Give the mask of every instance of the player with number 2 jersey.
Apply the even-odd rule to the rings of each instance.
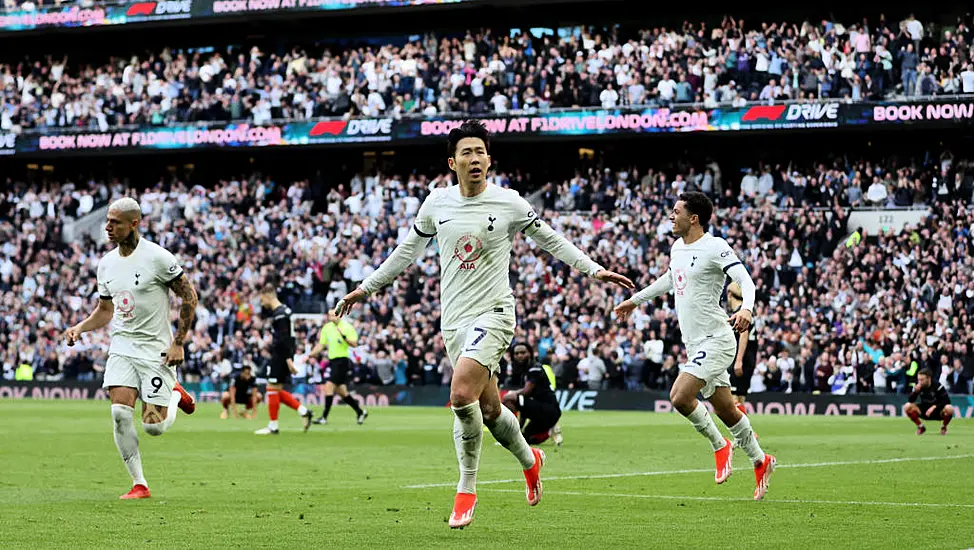
[[[716,467],[715,481],[722,484],[732,473],[731,462],[734,443],[723,437],[706,408],[696,397],[699,393],[713,405],[714,410],[735,437],[736,445],[744,450],[754,466],[756,481],[754,500],[763,499],[776,463],[775,457],[764,453],[753,433],[748,417],[738,410],[731,394],[728,369],[736,360],[738,342],[730,325],[739,331],[749,328],[755,299],[755,286],[745,267],[725,240],[705,232],[713,215],[713,205],[707,196],[698,192],[690,192],[680,196],[670,216],[674,235],[678,237],[671,250],[669,269],[651,285],[617,306],[614,310],[621,320],[626,320],[635,308],[671,291],[675,296],[677,318],[687,350],[688,363],[680,367],[681,371],[671,390],[670,399],[676,409],[688,419],[698,432],[708,438],[715,453]],[[728,320],[719,303],[725,282],[728,278],[739,284],[743,295],[743,307]]]

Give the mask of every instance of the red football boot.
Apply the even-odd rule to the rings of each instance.
[[[192,415],[195,411],[195,407],[196,403],[194,398],[177,382],[174,386],[174,391],[178,391],[181,396],[178,406],[186,415]]]
[[[138,484],[140,485],[134,485],[130,491],[123,495],[119,497],[121,500],[150,498],[151,496],[149,489],[144,485]]]

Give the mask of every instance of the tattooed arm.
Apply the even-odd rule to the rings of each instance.
[[[181,299],[181,304],[177,331],[173,339],[172,345],[167,356],[167,364],[178,365],[182,363],[184,354],[183,347],[192,323],[198,302],[197,294],[185,273],[183,273],[168,284],[169,288]]]

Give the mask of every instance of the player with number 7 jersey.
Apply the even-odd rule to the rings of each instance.
[[[480,122],[467,121],[449,133],[447,164],[457,177],[457,185],[433,190],[421,206],[411,231],[379,268],[363,281],[360,287],[344,297],[336,308],[339,315],[385,286],[416,261],[433,238],[438,242],[441,285],[441,331],[454,372],[451,387],[451,404],[455,415],[453,437],[460,468],[460,479],[449,524],[453,528],[463,528],[471,522],[476,504],[476,481],[484,425],[490,430],[495,439],[518,459],[525,474],[527,502],[532,506],[541,501],[540,471],[546,457],[542,451],[529,447],[511,410],[501,406],[496,377],[500,359],[512,343],[516,324],[514,296],[509,281],[512,243],[520,232],[529,237],[540,247],[568,265],[599,280],[633,288],[630,279],[603,268],[541,220],[530,205],[514,191],[488,183],[486,177],[490,164],[488,131]]]

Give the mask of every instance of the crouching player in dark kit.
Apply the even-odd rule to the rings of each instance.
[[[953,417],[954,413],[947,391],[941,384],[932,381],[932,370],[925,368],[919,371],[916,383],[912,392],[909,397],[909,401],[904,407],[904,412],[917,426],[917,435],[922,435],[927,430],[922,420],[942,420],[941,435],[946,435],[948,425]]]
[[[243,367],[240,373],[232,379],[230,388],[222,394],[221,399],[223,410],[221,414],[221,419],[227,419],[231,413],[235,419],[239,416],[237,405],[244,404],[246,409],[244,413],[244,419],[251,419],[256,418],[257,404],[261,401],[262,397],[256,386],[256,380],[251,371],[250,365]]]
[[[528,344],[523,342],[515,345],[512,352],[512,373],[511,384],[521,388],[505,393],[502,403],[518,415],[523,435],[529,444],[539,444],[552,437],[557,446],[562,444],[561,430],[558,422],[561,416],[561,410],[554,391],[554,386],[544,366],[534,361],[533,350]]]

